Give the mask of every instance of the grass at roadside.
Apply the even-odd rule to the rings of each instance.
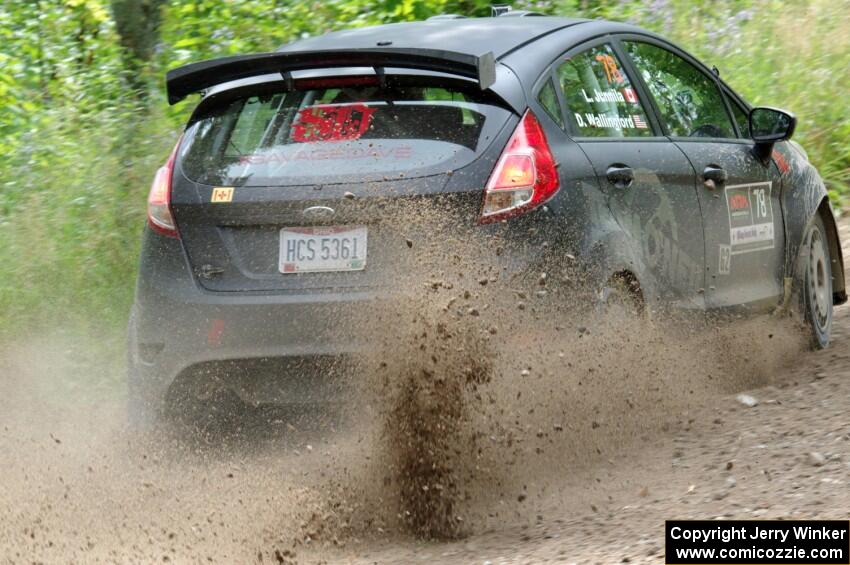
[[[783,107],[797,114],[799,124],[794,139],[802,144],[824,179],[836,205],[850,198],[850,98],[847,94],[846,80],[850,66],[850,1],[814,0],[795,2],[780,2],[763,0],[747,10],[735,11],[728,8],[735,3],[718,2],[715,10],[689,10],[690,2],[675,2],[674,19],[652,25],[710,64],[716,65],[726,81],[752,104]]]
[[[110,331],[123,325],[132,295],[140,231],[143,225],[145,198],[154,171],[164,159],[176,135],[164,120],[129,111],[86,116],[82,121],[67,109],[44,116],[17,153],[5,164],[0,201],[0,335],[13,335],[21,330],[36,327],[52,329],[73,326]]]

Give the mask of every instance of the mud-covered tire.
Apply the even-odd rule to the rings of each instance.
[[[810,334],[810,346],[814,349],[823,349],[829,345],[833,316],[833,296],[831,263],[826,229],[822,218],[818,215],[806,232],[800,254],[798,272],[800,295],[800,302],[803,318]]]
[[[603,288],[601,294],[601,304],[604,312],[609,314],[614,313],[636,318],[642,318],[645,314],[645,307],[640,289],[639,283],[630,277],[619,275],[612,276]]]
[[[127,341],[127,348],[125,372],[127,391],[127,424],[130,431],[141,434],[148,433],[154,430],[160,421],[160,414],[140,392],[141,385],[140,381],[142,377],[134,352],[136,345],[136,324],[135,311],[131,311],[128,322]]]
[[[164,414],[164,421],[181,432],[193,436],[216,439],[233,436],[251,425],[250,419],[254,412],[231,390],[222,388],[213,391],[207,398],[196,398],[190,391],[180,390],[171,390],[167,399]]]

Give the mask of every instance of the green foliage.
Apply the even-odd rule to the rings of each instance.
[[[145,195],[154,171],[175,136],[174,132],[162,132],[164,120],[143,120],[137,127],[127,128],[141,117],[137,111],[115,108],[99,113],[74,114],[73,108],[69,106],[55,109],[41,109],[44,115],[20,149],[5,165],[0,191],[0,332],[24,325],[39,324],[89,323],[111,327],[122,324],[132,293],[140,229],[144,216]],[[98,121],[97,129],[87,124],[92,118]]]
[[[34,0],[0,3],[0,334],[26,325],[83,323],[113,329],[123,324],[132,295],[139,236],[144,220],[145,196],[154,171],[164,160],[193,102],[170,108],[164,102],[163,74],[167,69],[204,58],[272,49],[295,39],[336,29],[420,19],[439,13],[488,16],[491,3],[478,0],[333,0],[298,2],[291,0]],[[850,194],[850,107],[844,82],[850,57],[850,5],[847,0],[516,0],[513,7],[569,16],[600,17],[632,22],[662,33],[721,70],[723,77],[752,103],[775,105],[796,111],[800,121],[797,137],[827,180],[832,198],[839,201]]]
[[[650,24],[708,63],[718,66],[723,78],[752,104],[782,107],[793,111],[798,116],[798,128],[794,139],[803,145],[824,179],[835,202],[841,204],[850,194],[850,100],[846,92],[847,69],[850,62],[850,1],[814,0],[791,2],[771,0],[746,1],[742,0],[696,4],[678,0],[673,3],[672,18]]]

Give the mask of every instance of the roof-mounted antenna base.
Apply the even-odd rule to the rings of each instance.
[[[491,10],[491,17],[498,17],[508,12],[512,11],[512,6],[505,4],[500,4],[498,5],[492,5]]]

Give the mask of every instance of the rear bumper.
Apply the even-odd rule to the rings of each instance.
[[[344,356],[364,350],[368,344],[348,323],[355,314],[373,308],[379,294],[370,291],[318,292],[293,294],[227,293],[205,291],[197,284],[179,241],[157,235],[146,229],[135,299],[130,318],[128,334],[128,385],[131,405],[155,412],[161,409],[172,383],[183,373],[192,368],[218,361]]]
[[[130,319],[128,384],[131,408],[149,413],[161,410],[173,383],[184,373],[195,373],[212,362],[246,361],[246,366],[267,360],[344,358],[369,350],[371,333],[356,325],[359,321],[376,319],[370,312],[398,297],[380,289],[361,289],[260,292],[216,292],[203,289],[192,271],[182,243],[145,229],[135,299]],[[569,251],[551,243],[557,241],[539,221],[549,214],[541,208],[521,221],[481,227],[491,233],[502,233],[505,249],[480,249],[483,257],[490,251],[500,267],[490,272],[507,278],[528,271],[537,272],[549,253],[560,254]],[[298,373],[299,386],[312,386],[310,370]],[[464,265],[469,279],[476,280],[472,266]]]

